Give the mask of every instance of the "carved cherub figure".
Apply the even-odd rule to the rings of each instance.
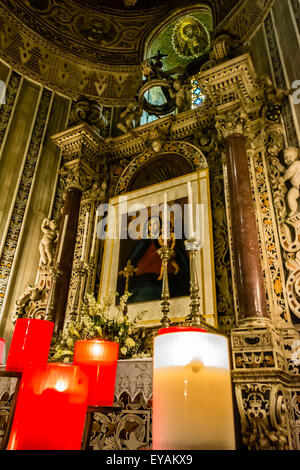
[[[175,98],[175,102],[177,109],[179,113],[191,109],[191,85],[186,84],[180,79],[178,78],[174,80],[173,84],[173,88],[170,89],[169,92],[171,98]]]
[[[41,229],[44,235],[41,240],[39,245],[39,249],[41,257],[42,264],[51,266],[53,264],[54,246],[58,239],[58,233],[57,226],[55,220],[50,220],[47,218],[45,218],[42,223]]]
[[[136,103],[132,102],[128,102],[127,105],[126,109],[120,114],[120,121],[117,125],[117,128],[121,130],[122,132],[126,133],[132,131],[133,128],[139,125],[140,119],[142,114],[142,110],[140,106]]]
[[[298,159],[299,149],[294,147],[288,147],[284,152],[284,161],[288,167],[283,176],[283,181],[285,182],[290,181],[292,186],[289,190],[287,194],[287,203],[289,210],[289,217],[292,217],[298,213],[298,201],[300,194],[300,162]]]

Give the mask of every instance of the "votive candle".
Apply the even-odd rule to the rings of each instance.
[[[226,337],[209,333],[197,328],[174,327],[160,330],[154,341],[153,380],[153,450],[226,450],[235,449],[235,441],[231,384],[229,365],[228,343]]]
[[[7,450],[80,450],[87,408],[88,384],[88,378],[79,366],[55,363],[49,363],[41,367],[29,366],[25,368],[22,378],[10,437]]]

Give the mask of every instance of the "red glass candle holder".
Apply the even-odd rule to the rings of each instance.
[[[32,362],[37,365],[41,365],[47,363],[51,341],[54,325],[54,323],[46,320],[21,318],[16,321],[16,322],[14,331],[9,350],[6,365],[6,371],[23,371],[25,366]]]
[[[78,364],[83,367],[89,378],[89,385],[88,406],[113,406],[117,364],[119,348],[119,344],[114,342],[102,340],[80,340],[75,342],[74,356],[73,360],[74,364]]]
[[[13,424],[7,449],[12,450],[80,450],[87,408],[88,386],[88,379],[81,367],[65,364],[49,363],[43,366],[28,365],[24,370],[17,402]]]
[[[2,364],[3,360],[4,350],[5,344],[5,340],[2,338],[0,338],[0,365]]]

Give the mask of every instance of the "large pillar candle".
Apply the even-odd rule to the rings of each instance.
[[[27,367],[24,371],[20,387],[13,424],[7,449],[12,450],[80,450],[87,408],[88,379],[85,373],[77,366],[62,364],[49,363],[42,367]]]
[[[6,371],[17,371],[22,372],[27,365],[31,363],[37,365],[46,364],[48,359],[54,325],[54,323],[46,320],[36,319],[19,318],[16,322],[9,350],[6,365]]]
[[[118,359],[119,345],[118,343],[104,340],[80,340],[75,343],[73,363],[81,366],[88,376],[89,378],[89,383],[88,406],[113,406],[117,363]]]
[[[220,335],[212,334],[196,328],[177,327],[161,329],[154,341],[153,384],[153,450],[226,450],[235,449],[235,440],[232,395],[229,365],[228,339]]]

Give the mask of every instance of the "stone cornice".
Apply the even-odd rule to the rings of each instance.
[[[257,108],[261,107],[262,94],[258,82],[258,78],[254,68],[250,54],[246,53],[231,60],[222,63],[208,70],[199,73],[195,77],[203,91],[209,98],[213,106],[220,112],[224,112],[229,111],[238,106],[242,106],[247,113],[257,112]]]
[[[158,128],[166,132],[168,136],[168,140],[179,140],[193,134],[200,126],[205,128],[212,125],[214,113],[207,103],[202,106],[176,115],[170,115],[134,129],[131,133],[128,133],[116,138],[109,138],[102,141],[100,145],[100,154],[103,156],[108,155],[113,159],[121,159],[141,152],[148,146],[149,137],[154,130]]]
[[[95,166],[90,162],[95,162],[99,154],[99,147],[101,142],[101,138],[93,128],[88,124],[82,123],[53,136],[52,137],[53,142],[62,150],[65,155],[68,155],[69,159],[84,157],[86,158],[91,166]]]

